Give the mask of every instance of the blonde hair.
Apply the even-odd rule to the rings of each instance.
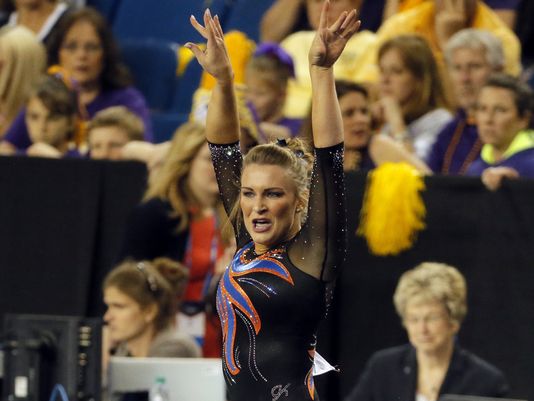
[[[247,166],[254,164],[263,165],[274,165],[282,167],[295,184],[295,190],[297,199],[302,203],[303,212],[301,216],[301,223],[303,223],[306,217],[306,211],[308,202],[309,186],[313,160],[313,156],[309,151],[309,147],[303,140],[296,138],[286,140],[280,140],[276,143],[263,144],[254,147],[243,157],[242,173]],[[229,218],[233,222],[235,227],[240,227],[242,223],[243,219],[238,198],[232,209]]]
[[[21,26],[5,27],[0,30],[0,45],[2,61],[2,67],[0,70],[0,98],[2,101],[2,112],[6,126],[10,125],[17,114],[27,101],[31,89],[35,86],[45,70],[46,62],[45,50],[43,46],[29,29]]]
[[[189,274],[186,268],[179,263],[167,258],[162,257],[149,261],[138,261],[127,260],[123,262],[106,275],[103,284],[103,289],[115,288],[135,301],[143,310],[155,303],[158,310],[154,322],[154,326],[157,332],[164,330],[173,324],[178,306],[187,284]]]
[[[467,291],[465,279],[461,273],[455,268],[447,264],[432,262],[425,262],[408,271],[401,276],[393,297],[395,307],[399,316],[404,320],[407,305],[409,301],[421,302],[423,303],[436,301],[441,303],[447,311],[451,320],[461,323],[465,317],[467,310],[467,305],[466,301]]]
[[[92,118],[87,127],[87,131],[90,136],[90,131],[96,128],[109,127],[116,127],[123,130],[127,135],[130,141],[143,140],[144,134],[144,124],[141,119],[127,108],[123,106],[113,106],[100,111]]]
[[[175,132],[172,139],[171,144],[161,168],[150,182],[144,197],[144,201],[156,198],[168,201],[171,205],[173,210],[173,217],[178,217],[180,221],[177,231],[183,231],[189,226],[189,207],[198,203],[188,186],[187,180],[191,167],[193,161],[199,152],[203,145],[207,143],[205,136],[205,128],[200,124],[193,122],[187,122],[178,128]]]
[[[452,109],[452,104],[443,84],[443,76],[427,41],[422,37],[418,35],[411,35],[407,34],[395,37],[383,43],[380,48],[378,54],[378,61],[384,56],[384,54],[393,49],[398,51],[406,69],[416,78],[416,85],[414,93],[402,108],[403,114],[408,124],[430,111],[439,108]]]

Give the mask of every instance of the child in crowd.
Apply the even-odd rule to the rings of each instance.
[[[135,141],[143,141],[144,129],[143,121],[133,113],[123,106],[115,106],[103,110],[97,113],[89,123],[87,130],[90,155],[91,159],[99,159],[118,160],[122,159],[122,149],[128,142]]]
[[[77,114],[77,99],[76,94],[60,77],[47,75],[40,80],[31,92],[27,104],[27,111],[25,115],[25,119],[32,145],[25,151],[28,156],[50,157],[54,158],[67,157],[80,157],[79,153],[72,143],[76,126]]]
[[[257,116],[259,123],[260,142],[268,142],[274,139],[294,137],[298,134],[301,124],[301,119],[286,118],[283,114],[287,91],[288,78],[295,76],[293,62],[290,55],[278,45],[274,43],[263,43],[258,46],[247,66],[245,79],[246,89],[246,96]]]

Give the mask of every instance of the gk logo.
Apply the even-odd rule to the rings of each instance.
[[[288,390],[290,383],[285,386],[279,385],[274,386],[271,390],[272,401],[278,401],[283,395],[286,397],[289,395]]]

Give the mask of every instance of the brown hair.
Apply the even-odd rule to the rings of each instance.
[[[130,141],[139,140],[143,140],[144,134],[144,124],[141,119],[127,108],[123,106],[114,106],[102,110],[95,114],[95,115],[90,121],[87,127],[87,131],[90,136],[90,131],[96,128],[109,127],[116,127],[122,129],[127,134]]]
[[[48,64],[50,65],[59,64],[59,53],[68,32],[77,22],[84,21],[90,23],[95,29],[100,40],[103,51],[103,68],[100,79],[103,90],[123,88],[132,84],[132,80],[127,68],[120,60],[119,49],[110,27],[103,16],[97,11],[90,7],[84,7],[80,9],[69,13],[60,20],[54,33],[51,37],[47,47],[49,57]]]
[[[123,262],[106,275],[103,284],[103,289],[114,287],[132,299],[144,309],[153,304],[157,305],[157,314],[153,324],[158,333],[172,326],[179,303],[185,289],[189,275],[187,269],[179,263],[167,258],[162,257],[149,261],[138,261],[127,260]]]
[[[382,58],[387,51],[394,49],[398,51],[405,66],[415,78],[417,76],[415,93],[403,107],[403,114],[407,123],[410,123],[426,113],[437,108],[444,108],[451,109],[452,105],[442,83],[443,79],[437,63],[430,47],[425,39],[418,35],[410,35],[406,34],[395,37],[383,43],[379,49],[378,54],[378,61]]]

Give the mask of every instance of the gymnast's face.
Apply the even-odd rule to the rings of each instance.
[[[245,167],[242,174],[241,184],[240,205],[243,215],[245,226],[255,243],[256,251],[262,253],[279,244],[292,238],[300,228],[300,221],[299,214],[302,208],[296,193],[296,186],[292,179],[283,168],[277,165],[266,165],[252,164]]]
[[[104,320],[107,324],[111,339],[116,342],[128,342],[142,337],[146,335],[152,335],[153,323],[156,313],[157,306],[153,304],[146,308],[142,308],[140,304],[120,290],[113,286],[104,289],[104,301],[107,307],[107,310],[104,316]]]

